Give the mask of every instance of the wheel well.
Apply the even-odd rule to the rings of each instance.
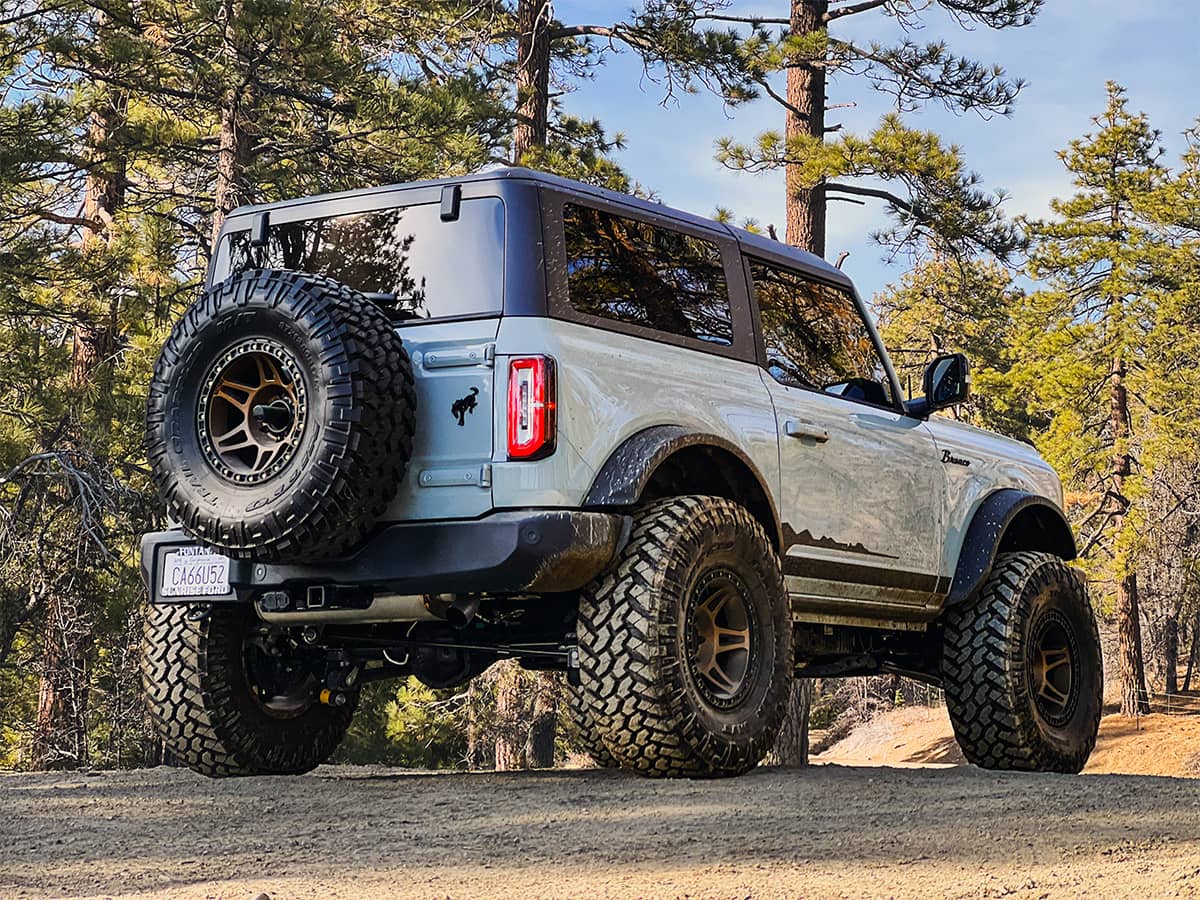
[[[745,462],[729,451],[710,445],[692,445],[677,450],[660,463],[643,487],[639,500],[646,502],[668,497],[692,494],[719,496],[741,504],[759,521],[776,550],[780,551],[780,536],[773,505],[758,478]]]
[[[1047,506],[1031,505],[1018,512],[1006,529],[997,548],[998,552],[1029,551],[1040,551],[1052,553],[1067,561],[1076,559],[1077,553],[1071,530],[1061,516]]]

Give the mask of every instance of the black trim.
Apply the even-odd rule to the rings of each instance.
[[[197,543],[181,530],[145,534],[141,543],[141,568],[153,602],[247,601],[263,590],[285,586],[334,585],[408,594],[554,592],[577,590],[597,575],[614,557],[628,533],[628,516],[608,513],[560,510],[525,510],[494,513],[478,520],[386,525],[356,553],[340,559],[303,564],[266,564],[234,559],[230,565],[230,581],[237,594],[214,598],[158,598],[157,591],[163,557],[168,550]]]
[[[943,595],[950,586],[950,579],[946,577],[894,569],[807,557],[784,556],[783,569],[785,575],[828,581]]]
[[[966,531],[946,605],[948,607],[963,603],[976,593],[990,573],[996,556],[1010,526],[1018,514],[1032,507],[1040,508],[1055,523],[1057,534],[1047,535],[1051,546],[1037,548],[1053,552],[1067,560],[1076,559],[1077,551],[1070,527],[1061,510],[1047,498],[1007,487],[989,494],[979,505]]]
[[[677,451],[692,446],[709,447],[728,452],[741,463],[755,480],[767,501],[775,530],[774,539],[782,547],[782,535],[779,529],[779,518],[772,494],[755,464],[737,445],[719,436],[693,431],[678,425],[661,425],[648,428],[629,437],[613,452],[597,474],[582,504],[586,509],[632,508],[639,502],[643,491],[660,465]]]

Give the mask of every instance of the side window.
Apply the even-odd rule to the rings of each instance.
[[[884,367],[852,295],[844,289],[822,283],[751,258],[749,264],[761,317],[769,371],[775,379],[786,385],[810,388],[879,405],[893,405],[892,390]]]
[[[726,346],[733,344],[733,329],[729,294],[719,247],[710,241],[595,209],[567,203],[563,211],[567,264],[567,285],[569,304],[577,312]]]

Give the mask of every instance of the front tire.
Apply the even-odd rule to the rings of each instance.
[[[974,599],[949,611],[945,619],[942,673],[948,709],[958,743],[969,761],[983,768],[1074,773],[1081,771],[1095,746],[1102,709],[1103,675],[1098,631],[1083,579],[1062,560],[1048,553],[1025,552],[999,554],[989,578]]]
[[[318,702],[319,685],[309,676],[274,681],[270,690],[264,689],[263,664],[258,655],[262,626],[250,607],[239,605],[214,606],[205,616],[203,608],[186,605],[153,605],[146,617],[143,652],[143,684],[150,716],[171,755],[193,770],[209,777],[305,773],[323,762],[338,746],[352,719],[355,699],[351,694],[343,707],[327,706]]]
[[[626,769],[651,777],[717,777],[741,774],[756,766],[771,748],[780,727],[793,670],[791,623],[779,560],[760,524],[742,507],[724,498],[688,496],[654,502],[640,513],[619,561],[581,593],[578,635],[582,689],[592,720],[612,758]]]

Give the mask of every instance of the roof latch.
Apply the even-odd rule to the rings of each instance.
[[[461,186],[456,184],[444,186],[441,191],[440,212],[441,221],[456,221],[459,217],[461,198]]]
[[[269,236],[269,214],[266,210],[255,215],[251,231],[250,245],[254,247],[263,247],[268,244]]]

